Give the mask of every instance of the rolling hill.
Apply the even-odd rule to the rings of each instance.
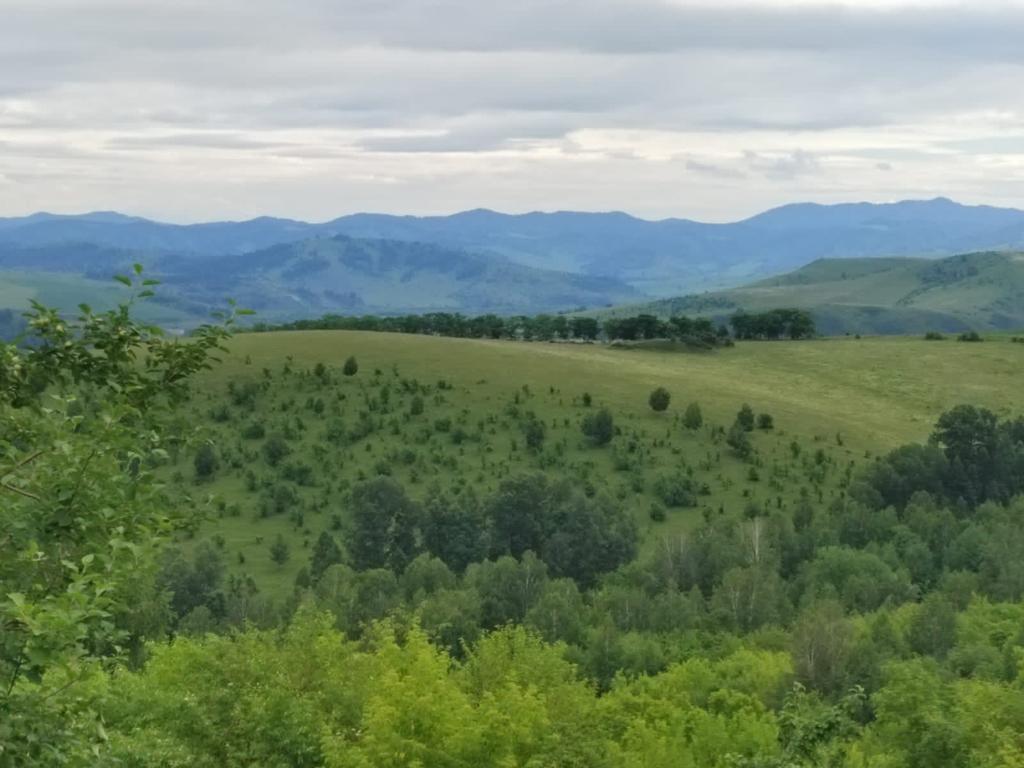
[[[150,254],[206,257],[243,254],[301,240],[345,234],[349,237],[435,243],[446,248],[499,255],[512,262],[536,268],[618,279],[646,294],[665,297],[682,293],[730,287],[792,269],[822,258],[892,256],[940,257],[968,251],[1024,248],[1024,211],[983,206],[967,206],[939,198],[883,204],[858,203],[835,205],[797,204],[780,207],[736,223],[712,224],[682,219],[647,221],[620,212],[598,213],[562,212],[511,215],[480,209],[444,216],[417,217],[359,213],[316,224],[264,216],[250,221],[173,225],[108,212],[71,216],[44,214],[0,220],[0,256],[18,248],[95,246]]]
[[[936,260],[900,258],[821,259],[795,271],[735,289],[680,297],[612,310],[608,314],[631,314],[640,311],[666,316],[677,314],[696,314],[724,319],[738,310],[758,311],[782,307],[799,307],[812,311],[819,331],[828,334],[855,333],[918,333],[930,330],[953,332],[970,329],[1003,330],[1024,328],[1024,255],[1017,253],[983,252],[966,254]]]
[[[427,243],[357,239],[339,235],[271,246],[261,250],[235,255],[164,255],[105,246],[17,246],[0,253],[0,267],[8,270],[0,287],[0,308],[24,307],[32,297],[66,308],[74,307],[82,297],[99,308],[112,304],[117,294],[108,277],[138,260],[162,282],[156,319],[178,326],[205,317],[229,296],[267,320],[301,317],[332,312],[385,314],[398,312],[537,313],[582,306],[598,306],[641,298],[642,294],[616,279],[536,269],[511,262],[499,256],[477,254]]]
[[[289,462],[331,468],[324,484],[348,484],[373,475],[382,464],[415,495],[426,494],[429,483],[461,482],[485,494],[509,471],[540,467],[619,498],[635,517],[649,549],[665,536],[689,530],[700,521],[702,506],[738,514],[755,498],[794,502],[806,478],[798,473],[778,486],[780,468],[791,461],[794,440],[829,458],[828,493],[835,493],[842,469],[903,443],[925,439],[938,415],[966,397],[1006,418],[1024,408],[1024,392],[1015,384],[1024,347],[999,338],[983,344],[938,345],[918,338],[839,339],[772,344],[746,343],[711,353],[684,353],[594,345],[532,343],[345,331],[294,331],[242,334],[233,339],[223,364],[201,378],[192,402],[184,407],[189,423],[204,424],[224,455],[251,457],[233,464],[227,457],[215,483],[203,487],[237,509],[211,517],[193,541],[220,534],[225,540],[233,572],[253,575],[265,593],[285,597],[307,557],[300,554],[283,566],[269,560],[266,544],[280,533],[297,553],[304,553],[303,535],[287,514],[264,516],[258,512],[266,487],[245,484],[247,471],[266,478],[279,470],[265,466],[251,439],[238,439],[241,431],[256,420],[266,422],[267,434],[294,432]],[[714,425],[728,425],[743,402],[774,416],[776,429],[754,435],[764,478],[752,480],[748,466],[734,459],[714,436]],[[676,467],[702,468],[697,474],[711,484],[711,493],[692,508],[672,510],[666,522],[652,522],[648,515],[657,478]],[[584,391],[614,412],[622,450],[597,451],[581,442],[578,421],[587,411],[579,399]],[[340,448],[324,437],[324,425],[339,419],[350,429],[363,422],[359,412],[373,401],[382,426]],[[534,413],[546,423],[551,454],[535,455],[523,449],[518,417]],[[299,485],[296,504],[322,511],[321,499],[335,498],[336,489]],[[419,416],[409,415],[409,386],[441,382]],[[318,362],[336,370],[348,354],[359,359],[358,375],[319,377],[312,372]],[[706,423],[702,431],[683,430],[678,419],[690,401],[699,401]],[[668,388],[673,398],[667,413],[653,413],[647,399],[654,383]],[[174,468],[183,476],[183,493],[193,495],[191,456],[183,454]],[[309,510],[305,520],[315,529],[327,524],[328,514]],[[631,462],[629,444],[653,441],[658,446],[641,449]],[[322,415],[315,414],[317,397],[327,406]],[[247,387],[252,388],[254,401],[245,405]],[[245,382],[266,381],[255,389]]]

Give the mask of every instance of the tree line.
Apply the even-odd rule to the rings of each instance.
[[[757,313],[738,312],[729,319],[736,339],[748,340],[807,339],[816,336],[815,324],[810,313],[804,310],[789,308],[780,308]]]
[[[508,339],[530,341],[635,341],[670,339],[704,347],[714,347],[728,342],[730,335],[728,327],[714,324],[710,318],[674,316],[664,320],[652,314],[608,318],[604,320],[588,316],[553,314],[507,317],[491,314],[476,316],[439,312],[393,316],[371,315],[354,316],[331,314],[318,318],[298,320],[283,324],[256,323],[250,329],[256,332],[279,330],[349,330],[419,334],[466,338]],[[810,313],[795,309],[779,309],[756,314],[738,313],[729,320],[736,339],[812,338],[816,332]]]

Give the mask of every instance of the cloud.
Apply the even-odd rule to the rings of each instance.
[[[1021,2],[816,2],[686,2],[682,0],[520,0],[510,3],[457,0],[178,0],[171,4],[130,0],[6,0],[0,31],[0,173],[11,179],[0,196],[0,215],[60,205],[76,209],[167,205],[167,188],[185,193],[177,213],[191,219],[267,212],[310,217],[373,207],[406,212],[434,212],[481,205],[496,208],[628,208],[637,214],[737,218],[766,205],[798,199],[892,198],[907,192],[1014,204],[1022,172],[1024,52],[1018,41],[1024,18]],[[898,160],[901,178],[877,173]]]
[[[770,179],[779,180],[789,180],[809,174],[817,174],[821,172],[821,168],[818,158],[803,150],[798,149],[788,153],[765,155],[749,150],[744,153],[746,163],[750,169],[765,176]]]

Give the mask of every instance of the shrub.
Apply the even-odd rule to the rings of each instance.
[[[660,475],[653,483],[653,492],[667,507],[691,507],[695,505],[697,500],[693,480],[682,473],[678,473]]]
[[[964,342],[980,342],[984,339],[974,330],[962,333],[957,337],[957,341]]]
[[[545,426],[543,422],[536,418],[530,418],[524,423],[523,428],[524,437],[527,449],[535,453],[541,451],[545,437]]]
[[[945,340],[946,336],[940,332],[936,331],[929,331],[925,333],[924,338],[925,340],[938,341]]]
[[[263,446],[263,453],[267,463],[271,466],[277,466],[283,458],[289,454],[291,450],[287,442],[281,434],[274,434],[267,439]]]
[[[652,410],[656,412],[664,412],[668,407],[670,402],[671,396],[667,389],[663,387],[659,387],[652,391],[649,397],[649,404]]]
[[[270,549],[270,554],[272,561],[279,565],[283,565],[289,558],[290,553],[288,545],[281,534],[278,534]]]
[[[359,368],[357,360],[354,356],[350,356],[345,360],[342,370],[343,375],[348,376],[353,376],[357,373]]]
[[[197,452],[194,461],[194,467],[197,480],[204,480],[212,478],[218,467],[219,463],[216,453],[212,445],[208,442],[202,444]]]
[[[265,428],[262,422],[256,421],[248,424],[241,430],[241,436],[245,439],[262,439],[265,435]]]
[[[755,420],[754,412],[749,404],[744,404],[741,408],[736,417],[736,423],[744,430],[748,432],[754,430]]]
[[[594,413],[588,415],[583,421],[581,427],[583,434],[595,444],[600,446],[608,444],[614,435],[614,424],[611,412],[606,408],[602,408]]]
[[[748,431],[738,418],[727,434],[726,442],[735,452],[741,458],[746,459],[752,454],[752,446],[748,435]]]
[[[757,428],[764,430],[772,430],[774,426],[773,418],[770,414],[762,413],[757,416]]]
[[[701,407],[698,403],[694,402],[688,405],[684,413],[683,422],[684,427],[690,430],[695,430],[700,429],[703,424],[703,419]]]

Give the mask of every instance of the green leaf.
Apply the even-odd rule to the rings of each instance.
[[[142,286],[150,286],[159,285],[161,281],[157,279],[148,278],[142,281]]]
[[[131,288],[132,282],[129,277],[122,275],[115,275],[114,278],[117,281]]]
[[[134,263],[133,266],[134,273],[137,275],[141,275],[143,268],[141,264],[139,263]]]

